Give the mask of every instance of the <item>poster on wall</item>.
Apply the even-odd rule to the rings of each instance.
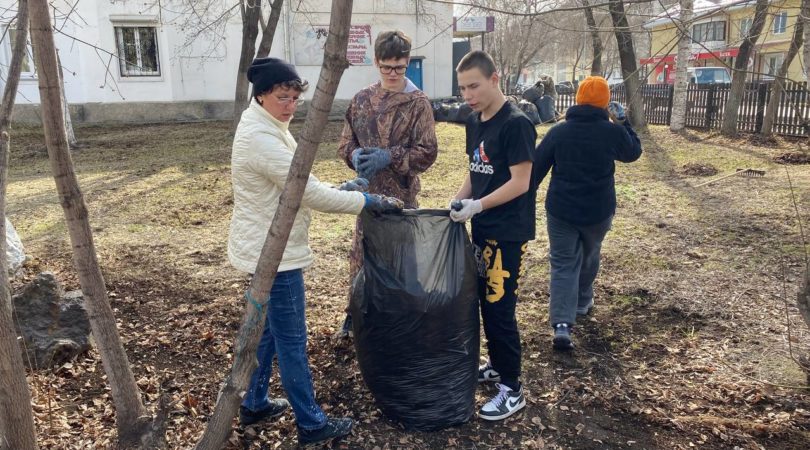
[[[293,25],[294,53],[294,64],[301,66],[320,66],[323,62],[324,47],[328,33],[328,25],[320,25],[299,23]],[[371,24],[368,25],[351,25],[349,35],[347,54],[348,61],[352,65],[373,65],[373,45],[371,35]]]

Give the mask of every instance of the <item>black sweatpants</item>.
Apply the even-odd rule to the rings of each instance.
[[[500,374],[502,383],[515,389],[519,386],[519,379],[521,371],[521,347],[516,315],[517,290],[522,267],[522,260],[528,243],[475,238],[473,242],[478,266],[478,291],[481,307],[481,311],[489,355],[493,368]]]

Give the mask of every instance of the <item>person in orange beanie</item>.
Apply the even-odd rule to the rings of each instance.
[[[610,89],[608,83],[604,78],[597,76],[589,76],[580,83],[576,95],[576,105],[589,105],[606,110],[610,102]]]
[[[615,161],[630,162],[637,160],[641,154],[640,140],[626,119],[624,109],[619,103],[610,101],[610,88],[603,77],[588,77],[580,83],[576,96],[577,104],[566,111],[566,121],[550,129],[537,148],[535,161],[536,179],[541,181],[550,170],[552,175],[545,201],[549,244],[550,272],[550,322],[554,332],[552,344],[555,350],[573,350],[571,331],[577,316],[589,314],[594,304],[593,284],[599,270],[601,245],[611,226],[616,207],[615,183],[614,179]]]

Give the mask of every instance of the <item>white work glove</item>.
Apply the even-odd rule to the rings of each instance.
[[[451,209],[450,214],[450,218],[455,222],[463,222],[471,219],[476,214],[480,213],[483,209],[482,205],[480,200],[463,199],[465,200],[461,200],[462,208],[458,210]]]

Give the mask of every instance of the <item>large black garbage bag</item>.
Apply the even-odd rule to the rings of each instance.
[[[518,104],[519,109],[529,118],[534,125],[540,124],[540,118],[536,107],[534,104],[524,100],[521,100]]]
[[[531,103],[533,103],[542,97],[544,93],[544,88],[542,84],[538,84],[540,85],[535,85],[527,89],[521,94],[523,99]]]
[[[540,123],[556,122],[557,112],[555,109],[554,100],[550,95],[546,95],[536,101],[535,105],[538,111]]]
[[[450,221],[447,210],[408,210],[399,214],[376,216],[364,213],[361,217],[364,234],[364,267],[354,282],[350,310],[352,314],[355,348],[362,375],[378,406],[387,417],[410,429],[429,431],[465,423],[473,416],[479,357],[479,320],[475,265],[470,241],[464,225]]]

